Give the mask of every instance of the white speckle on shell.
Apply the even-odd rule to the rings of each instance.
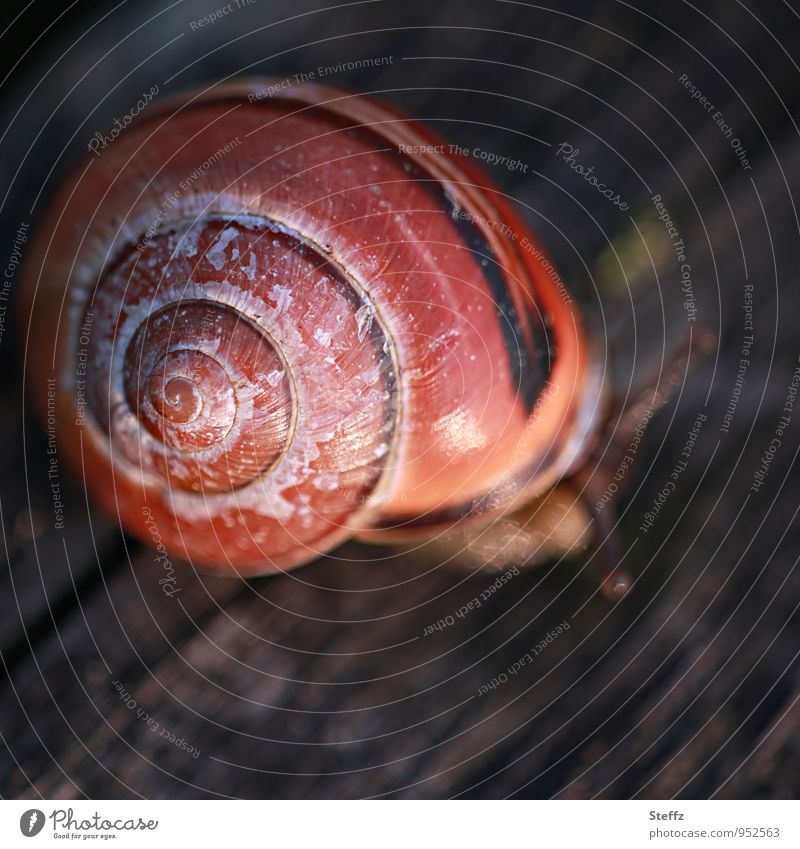
[[[315,340],[324,347],[330,347],[332,337],[330,332],[326,331],[321,328],[316,328],[314,335]]]
[[[214,243],[206,252],[206,257],[213,267],[218,271],[222,270],[228,260],[226,250],[231,241],[237,237],[239,231],[234,227],[228,227],[220,233]]]
[[[483,449],[486,444],[486,439],[478,421],[464,409],[456,409],[442,417],[433,424],[433,430],[443,442],[446,449],[452,451],[455,457],[460,452]]]
[[[242,266],[244,273],[252,283],[255,279],[257,264],[256,255],[254,251],[251,251],[248,264]]]
[[[374,318],[374,313],[370,304],[365,304],[356,311],[355,318],[357,325],[357,335],[360,342],[364,340],[372,325]]]
[[[376,365],[364,371],[362,378],[364,384],[368,386],[372,386],[379,380],[381,373],[381,369],[379,365]]]
[[[292,296],[291,289],[284,286],[277,285],[273,287],[272,292],[274,298],[276,302],[276,313],[279,315],[283,313],[292,303]]]
[[[335,492],[339,487],[339,475],[335,473],[323,473],[315,476],[312,480],[315,487],[321,491],[328,492]]]

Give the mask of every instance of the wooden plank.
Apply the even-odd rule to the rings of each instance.
[[[240,583],[178,570],[180,592],[170,599],[162,590],[163,566],[92,513],[98,557],[78,487],[71,491],[67,541],[49,530],[51,508],[41,431],[20,427],[21,400],[11,367],[2,373],[0,487],[10,568],[1,573],[0,647],[6,678],[0,694],[0,794],[13,797],[220,796],[269,797],[609,796],[796,796],[798,720],[797,420],[793,420],[760,493],[747,494],[781,415],[798,354],[798,223],[786,187],[797,189],[796,130],[785,108],[796,88],[796,67],[744,8],[717,1],[702,8],[731,35],[676,3],[644,12],[577,3],[571,11],[410,3],[326,12],[326,41],[309,46],[308,20],[299,19],[248,35],[254,19],[241,13],[159,55],[101,106],[109,122],[157,76],[184,85],[246,66],[280,76],[365,56],[395,55],[398,60],[377,72],[339,72],[328,81],[388,91],[387,98],[428,119],[457,143],[518,157],[531,165],[526,175],[494,170],[502,187],[521,202],[569,284],[609,332],[623,379],[686,324],[680,274],[650,196],[660,193],[688,247],[700,317],[720,332],[720,355],[704,364],[651,424],[620,523],[637,583],[631,595],[614,607],[596,596],[597,581],[578,562],[515,577],[470,615],[424,637],[425,627],[446,619],[490,585],[492,578],[430,568],[417,557],[354,546],[291,575]],[[754,287],[756,343],[729,434],[719,432],[737,380],[743,333],[742,303],[747,274]],[[107,76],[93,76],[45,136],[51,151],[61,149],[76,124],[107,89]],[[678,81],[682,73],[698,83],[742,136],[754,167],[744,171],[717,125]],[[554,154],[562,140],[580,149],[582,160],[632,204],[629,216],[616,209]],[[671,474],[700,411],[708,417],[688,465],[650,532],[638,528]],[[565,620],[570,624],[532,663],[483,696],[477,694]],[[776,34],[797,40],[798,20],[786,5],[768,1],[756,13]],[[109,20],[72,73],[81,73],[114,33],[142,16],[139,8]],[[1,222],[11,233],[40,175],[26,171]],[[158,22],[166,38],[184,31],[200,4],[183,3]],[[297,4],[276,3],[253,12],[263,24],[287,18]],[[12,141],[22,151],[50,106],[38,100],[34,119]],[[131,68],[151,47],[141,41],[127,47]],[[49,92],[53,99],[73,81],[67,73]],[[22,433],[33,450],[24,465]]]

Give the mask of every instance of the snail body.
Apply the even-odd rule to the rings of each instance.
[[[54,375],[59,442],[95,497],[130,531],[148,543],[154,526],[169,552],[216,570],[255,575],[300,566],[351,536],[390,542],[438,535],[449,529],[486,525],[535,501],[581,465],[594,441],[603,413],[604,391],[576,308],[549,274],[535,241],[500,191],[428,129],[374,100],[320,86],[300,86],[260,99],[265,81],[252,79],[165,101],[147,113],[68,179],[43,220],[26,273],[23,308],[38,343],[28,345],[28,379],[36,390]]]

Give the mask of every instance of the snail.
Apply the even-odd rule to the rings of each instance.
[[[265,80],[244,80],[150,104],[140,117],[74,172],[49,206],[25,272],[23,311],[30,336],[25,365],[40,408],[56,422],[59,445],[94,497],[134,536],[208,569],[247,576],[291,569],[313,560],[348,538],[463,546],[487,562],[586,548],[593,520],[580,518],[558,482],[579,480],[609,416],[610,393],[574,302],[511,203],[476,166],[427,128],[373,99],[322,86],[266,87]],[[615,595],[626,585],[612,567],[606,581]],[[56,381],[50,409],[44,410],[47,380]]]

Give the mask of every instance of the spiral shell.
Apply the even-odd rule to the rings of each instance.
[[[95,494],[128,529],[147,540],[144,515],[155,521],[167,549],[203,564],[247,574],[290,568],[307,561],[354,534],[389,540],[500,515],[547,489],[578,462],[593,431],[601,387],[589,360],[579,319],[572,305],[544,270],[541,253],[504,197],[470,164],[450,155],[441,139],[395,111],[368,99],[318,86],[295,87],[261,100],[265,82],[254,79],[167,101],[80,170],[57,196],[40,231],[35,263],[27,270],[26,303],[39,338],[56,340],[31,353],[32,378],[39,386],[57,362],[59,429],[75,431],[63,443]]]

